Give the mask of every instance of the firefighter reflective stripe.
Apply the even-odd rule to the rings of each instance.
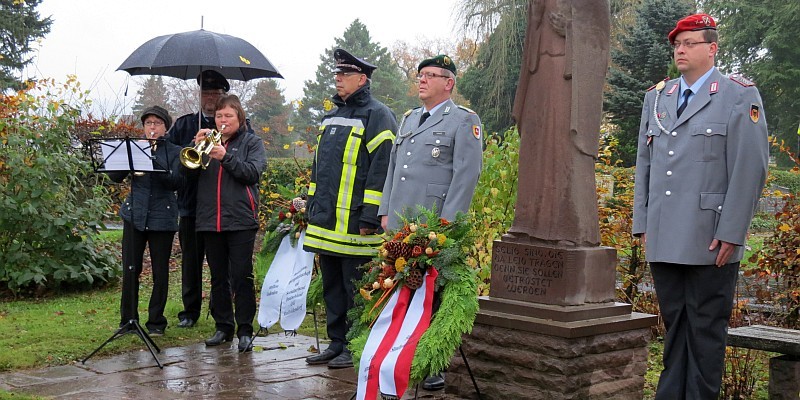
[[[350,234],[337,232],[319,227],[314,225],[309,225],[307,229],[305,245],[310,247],[342,254],[346,254],[373,257],[377,255],[377,248],[382,244],[383,240],[379,235],[369,235],[363,236],[356,234]]]
[[[343,157],[342,162],[346,164],[351,164],[355,165],[357,163],[359,151],[363,133],[363,129],[353,128],[350,133],[343,153]]]
[[[357,161],[363,133],[363,128],[358,128],[354,127],[351,131],[344,150],[343,158],[342,173],[340,179],[339,187],[336,206],[336,219],[335,230],[338,232],[346,232],[349,225],[350,210],[352,205],[352,200],[357,172]]]
[[[389,130],[385,130],[376,136],[371,140],[367,144],[367,149],[369,153],[371,153],[378,148],[381,143],[386,140],[394,141],[395,135]]]
[[[311,182],[309,185],[308,196],[313,196],[315,192],[316,188],[316,184],[315,182]]]
[[[337,117],[330,117],[332,118],[327,118],[322,121],[322,125],[319,127],[323,131],[325,127],[329,125],[334,125],[351,127],[358,128],[363,131],[364,127],[364,122],[360,119],[355,118]]]
[[[356,174],[357,166],[345,163],[343,165],[338,194],[336,212],[336,219],[335,230],[339,232],[346,232],[348,228],[349,224],[350,209],[352,200],[353,188]]]
[[[380,204],[382,196],[382,192],[379,191],[369,190],[368,189],[364,191],[364,203],[368,204],[372,204],[378,206],[380,206]]]

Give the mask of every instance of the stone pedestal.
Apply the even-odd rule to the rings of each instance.
[[[779,356],[771,358],[769,362],[769,398],[772,400],[787,400],[791,399],[795,400],[800,397],[800,357],[788,355]]]
[[[647,346],[651,335],[649,327],[657,323],[657,316],[632,312],[631,305],[614,302],[616,250],[604,247],[559,247],[509,241],[494,242],[490,296],[480,298],[480,308],[472,334],[464,338],[462,347],[482,395],[487,399],[641,399],[647,367]],[[472,399],[475,392],[464,362],[457,353],[448,371],[446,392]]]
[[[535,400],[568,399],[593,400],[624,399],[639,400],[643,398],[644,374],[647,368],[647,345],[651,334],[648,328],[574,338],[566,338],[477,323],[471,335],[465,338],[462,347],[479,388],[483,399],[496,399],[509,400],[516,399]],[[452,393],[462,398],[472,399],[476,398],[474,387],[461,357],[457,354],[453,359],[446,376],[446,393]]]

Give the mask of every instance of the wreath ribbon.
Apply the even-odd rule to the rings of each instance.
[[[425,274],[422,285],[415,293],[405,285],[393,294],[373,325],[364,348],[361,358],[356,399],[361,400],[376,398],[379,387],[382,393],[399,397],[407,390],[411,366],[418,342],[430,324],[435,284],[438,271],[432,267]]]

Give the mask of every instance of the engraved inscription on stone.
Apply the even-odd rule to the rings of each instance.
[[[495,242],[492,257],[492,274],[491,295],[510,299],[536,301],[541,302],[549,298],[562,295],[564,290],[565,266],[569,264],[567,251],[557,249],[522,245],[511,243]]]

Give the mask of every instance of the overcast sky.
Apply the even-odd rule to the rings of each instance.
[[[323,51],[332,46],[336,37],[341,37],[347,27],[358,17],[367,27],[373,40],[388,48],[400,40],[412,43],[418,40],[448,38],[456,41],[459,37],[454,10],[457,0],[412,1],[386,1],[256,0],[197,1],[181,0],[147,0],[131,1],[109,0],[44,0],[38,9],[42,16],[52,16],[54,21],[50,32],[38,47],[32,64],[23,71],[23,77],[48,77],[63,82],[68,74],[76,74],[84,89],[90,89],[96,113],[117,108],[119,104],[132,105],[143,77],[131,77],[125,72],[115,70],[135,49],[148,40],[157,36],[199,29],[203,17],[203,29],[231,35],[247,40],[264,53],[286,79],[279,81],[287,100],[302,98],[303,81],[313,79]]]

